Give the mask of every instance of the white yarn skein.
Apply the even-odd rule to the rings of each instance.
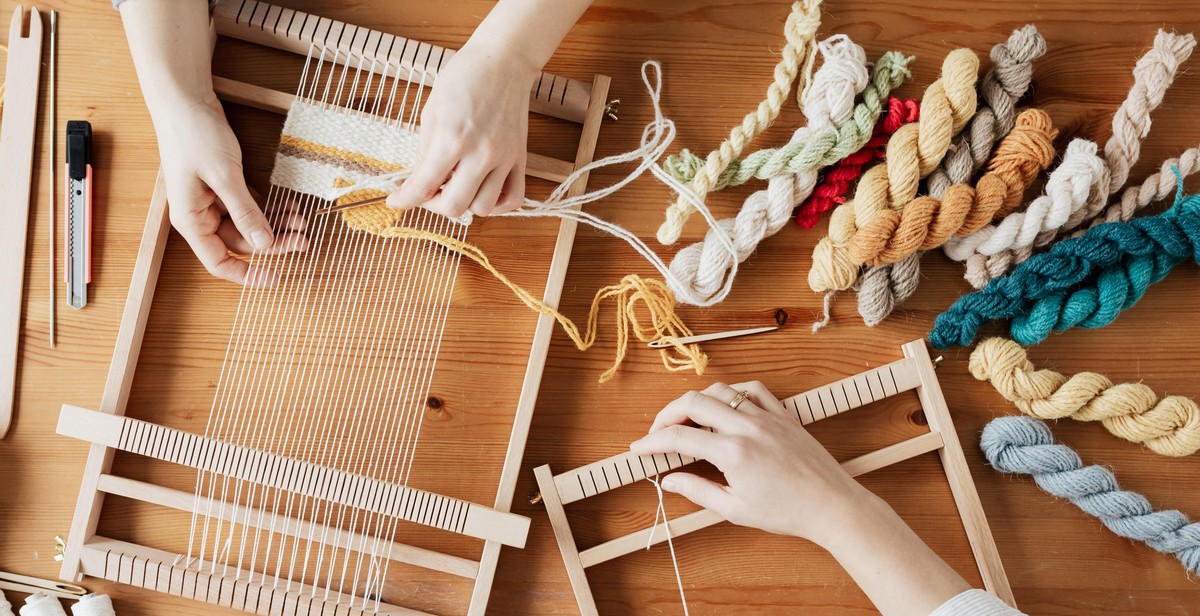
[[[711,298],[722,292],[728,287],[738,264],[746,259],[765,238],[775,234],[787,224],[795,207],[810,195],[817,182],[819,168],[815,167],[795,173],[772,178],[766,190],[752,193],[734,219],[725,219],[710,228],[704,239],[679,251],[671,263],[671,270],[687,289],[687,296],[703,298],[705,302],[698,305],[712,305]],[[805,115],[810,118],[809,124],[794,133],[791,143],[804,142],[812,134],[828,128],[839,128],[850,120],[856,97],[869,83],[865,51],[843,34],[821,42],[820,49],[825,62],[813,77],[812,86],[806,93],[804,104]],[[710,242],[718,237],[728,233],[736,250],[732,252],[712,246]]]
[[[55,597],[39,592],[35,592],[26,599],[25,604],[19,611],[20,616],[68,616],[59,601]]]
[[[71,607],[72,616],[115,616],[115,611],[110,597],[105,594],[87,594]]]
[[[1048,178],[1044,194],[1030,203],[1025,211],[1011,213],[999,223],[991,224],[968,236],[952,238],[943,245],[944,253],[955,261],[964,261],[974,254],[994,255],[1004,250],[1014,250],[1031,245],[1039,234],[1061,227],[1069,216],[1087,204],[1092,187],[1101,181],[1105,170],[1104,163],[1098,154],[1098,146],[1093,142],[1083,139],[1076,139],[1069,144],[1062,161]]]
[[[0,616],[16,616],[12,610],[12,605],[7,599],[4,594],[2,590],[0,590]]]

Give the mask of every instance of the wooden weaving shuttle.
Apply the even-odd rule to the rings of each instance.
[[[1015,601],[941,391],[924,341],[918,340],[902,345],[904,358],[782,400],[786,409],[805,425],[905,392],[916,390],[931,431],[842,463],[842,468],[855,477],[932,451],[938,453],[986,589],[1013,606]],[[696,459],[678,454],[641,456],[626,452],[556,475],[547,464],[534,469],[540,498],[546,509],[582,615],[597,615],[596,603],[586,576],[586,568],[645,549],[649,545],[661,542],[723,522],[722,518],[706,508],[665,522],[670,533],[654,532],[654,528],[643,529],[580,551],[576,543],[563,506],[691,464]]]

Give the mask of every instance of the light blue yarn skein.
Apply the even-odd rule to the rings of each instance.
[[[1140,494],[1120,489],[1112,472],[1098,465],[1084,466],[1076,452],[1066,445],[1055,443],[1050,427],[1041,420],[1024,416],[999,417],[984,427],[980,443],[981,449],[991,465],[1001,472],[1032,475],[1036,483],[1048,493],[1067,499],[1089,514],[1098,518],[1117,535],[1142,542],[1160,552],[1172,554],[1193,574],[1200,574],[1200,523],[1192,523],[1185,514],[1176,510],[1155,511],[1149,502]]]

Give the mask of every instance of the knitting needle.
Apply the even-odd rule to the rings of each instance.
[[[674,346],[674,344],[690,344],[763,333],[771,331],[778,330],[780,326],[768,326],[762,327],[713,333],[701,335],[697,335],[680,338],[675,339],[669,342],[665,341],[657,341],[649,343],[648,347],[657,349],[668,348]]]
[[[48,91],[50,146],[50,159],[49,188],[50,200],[49,233],[49,268],[50,272],[49,315],[49,344],[52,350],[55,346],[56,291],[57,281],[55,274],[55,243],[55,219],[57,215],[56,201],[56,138],[56,50],[57,10],[50,10],[49,56],[48,60],[49,78]]]
[[[384,195],[354,202],[330,206],[316,211],[316,214],[327,214],[359,207],[386,201],[388,196]]]

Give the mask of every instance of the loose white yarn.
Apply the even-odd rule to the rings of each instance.
[[[727,293],[738,264],[748,258],[765,238],[775,234],[787,224],[794,209],[810,195],[818,180],[818,167],[813,167],[770,179],[767,189],[755,192],[748,197],[735,218],[712,223],[704,239],[678,251],[671,264],[671,270],[686,290],[687,296],[704,300],[697,305],[712,305]],[[808,126],[797,129],[790,143],[801,143],[808,140],[811,135],[830,128],[839,129],[850,120],[856,96],[865,89],[869,81],[865,51],[843,34],[822,41],[819,48],[825,62],[814,76],[811,87],[804,98],[804,111],[809,120]],[[730,252],[723,238],[730,238],[734,249]],[[677,294],[682,294],[680,289],[673,286]]]
[[[654,533],[658,527],[660,518],[664,529],[680,596],[684,616],[689,616],[689,612],[676,553],[673,543],[673,539],[665,510],[663,490],[656,476],[646,478],[655,486],[657,493],[657,507],[654,521],[649,534],[646,549],[649,550],[653,544]]]

